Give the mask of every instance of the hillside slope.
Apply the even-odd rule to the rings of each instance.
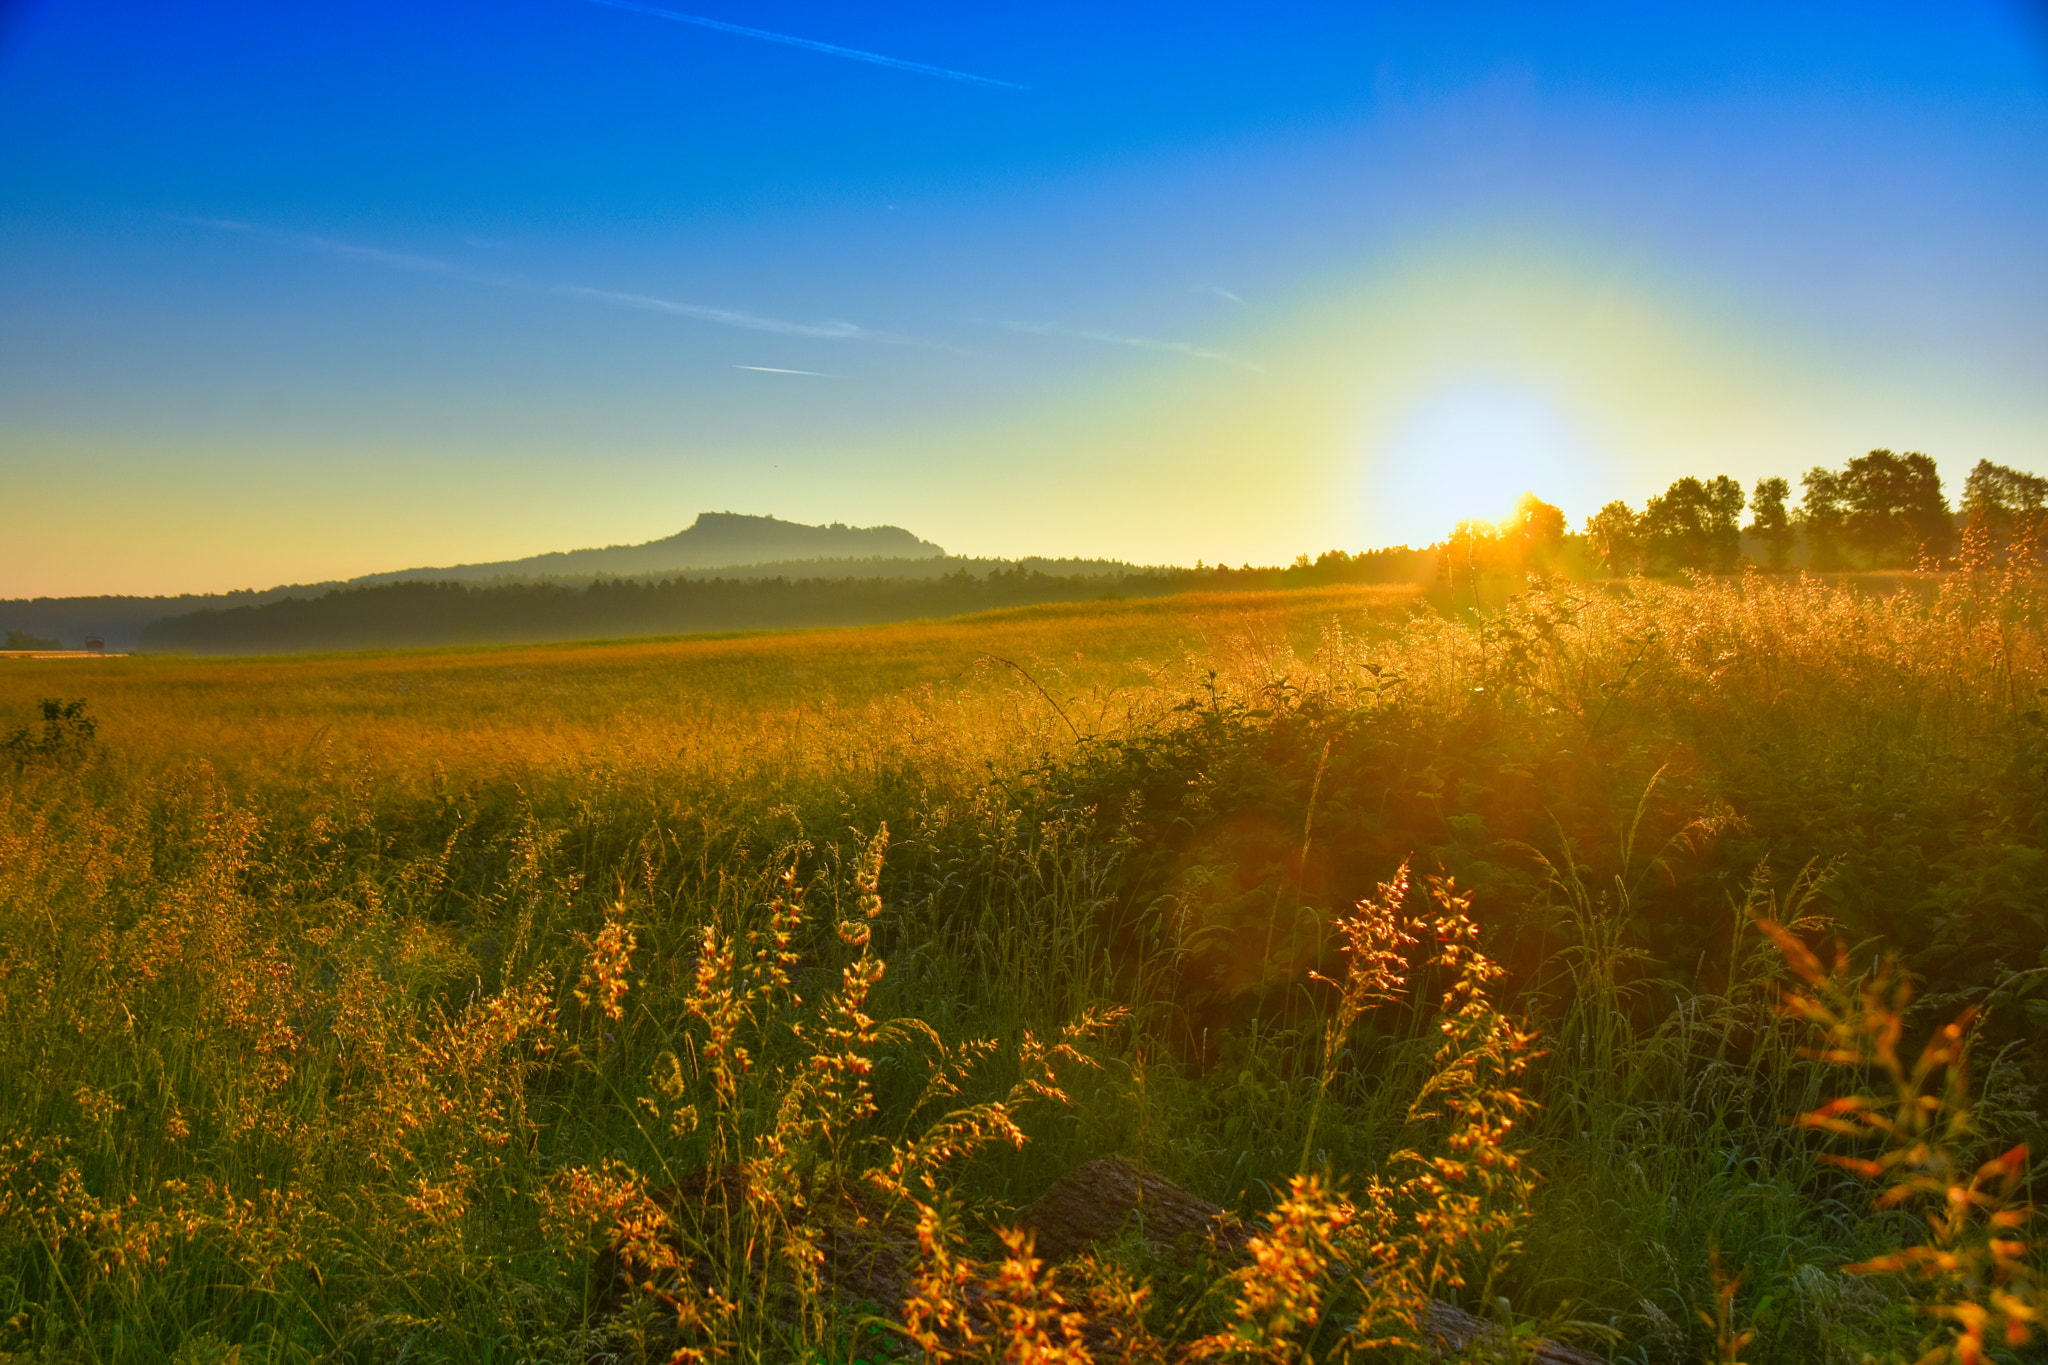
[[[386,572],[359,577],[351,582],[364,585],[416,580],[463,581],[511,577],[559,577],[622,576],[823,558],[864,558],[921,559],[943,556],[944,549],[896,526],[852,527],[838,523],[816,526],[787,522],[774,517],[704,511],[686,530],[646,543],[546,553],[516,560]]]

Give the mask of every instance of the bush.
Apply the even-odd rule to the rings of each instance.
[[[17,727],[0,740],[0,752],[22,763],[34,761],[51,762],[78,758],[90,748],[97,734],[97,724],[87,712],[84,698],[67,701],[50,698],[40,701],[41,719],[40,731],[31,726]]]

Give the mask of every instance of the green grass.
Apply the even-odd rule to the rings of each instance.
[[[1913,1358],[1928,1327],[1905,1284],[1841,1271],[1915,1235],[1789,1121],[1836,1085],[1774,1011],[1778,971],[1747,919],[1761,911],[1835,925],[1865,961],[1889,944],[1927,981],[1925,1025],[1981,1003],[1972,1150],[2039,1136],[2048,930],[2044,637],[2030,597],[1758,579],[1544,589],[1462,612],[1406,589],[1344,588],[1038,607],[951,622],[790,635],[239,661],[143,658],[0,668],[0,732],[35,720],[39,698],[86,696],[95,737],[0,766],[0,1350],[58,1359],[580,1359],[620,1331],[595,1275],[608,1232],[589,1179],[668,1184],[705,1170],[719,1140],[772,1145],[804,1180],[852,1175],[956,1105],[995,1104],[1031,1069],[1019,1056],[1095,1007],[1127,1013],[1074,1045],[1094,1064],[1058,1067],[1069,1101],[1019,1107],[1026,1145],[988,1144],[934,1178],[973,1255],[998,1255],[992,1229],[1078,1161],[1122,1151],[1248,1217],[1270,1211],[1302,1164],[1361,1191],[1406,1147],[1434,1160],[1448,1131],[1408,1111],[1435,1066],[1438,978],[1421,962],[1400,1001],[1367,1010],[1324,1072],[1339,918],[1405,861],[1469,890],[1505,1008],[1540,1032],[1522,1144],[1543,1180],[1497,1277],[1468,1276],[1467,1307],[1649,1362],[1709,1356],[1710,1250],[1746,1274],[1735,1300],[1753,1362]],[[832,926],[855,912],[860,851],[888,825],[871,951],[887,963],[866,1012],[931,1027],[870,1038],[872,1115],[845,1110],[799,1143],[771,1117],[817,1040],[789,1032],[861,956]],[[750,1094],[725,1130],[709,1119],[702,933],[761,933],[785,868],[811,907],[789,970],[798,1005],[761,1006]],[[735,1354],[867,1358],[885,1303],[792,1316],[758,1283]],[[1125,1262],[1157,1276],[1153,1326],[1185,1345],[1224,1322],[1226,1303],[1126,1247]],[[616,1020],[581,986],[609,923],[635,938]],[[918,1103],[935,1046],[994,1040],[945,1105]]]

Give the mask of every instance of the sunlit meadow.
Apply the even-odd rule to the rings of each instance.
[[[847,632],[285,660],[22,662],[0,668],[0,947],[0,1349],[30,1360],[1520,1359],[1569,1347],[1615,1362],[2008,1359],[2040,1309],[2025,1201],[2044,1052],[2041,853],[2048,830],[2047,636],[2024,578],[1835,580],[1755,574],[1687,582],[1537,583],[1516,594],[1352,588],[1095,603]],[[1133,1233],[1044,1265],[1016,1216],[1066,1170],[1125,1155],[1227,1211],[1211,1237],[1169,1248]],[[1438,1303],[1482,1324],[1454,1343],[1432,1329]]]

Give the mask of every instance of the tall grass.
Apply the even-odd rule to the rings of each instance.
[[[1967,1162],[2039,1140],[2048,934],[2044,633],[2029,583],[1908,580],[1897,590],[1760,577],[1531,590],[1477,607],[1364,588],[1036,610],[961,623],[812,636],[294,661],[17,664],[0,677],[0,729],[38,723],[40,699],[84,692],[95,731],[0,760],[0,1351],[77,1360],[730,1358],[874,1360],[885,1355],[1391,1357],[1421,1349],[1429,1298],[1451,1298],[1498,1326],[1483,1351],[1560,1333],[1628,1361],[1701,1360],[1740,1336],[1744,1361],[1918,1359],[1957,1282],[1844,1272],[1928,1243],[1903,1200],[1884,1205],[1795,1118],[1856,1090],[1777,1007],[1787,979],[1757,920],[1848,940],[1853,964],[1896,953],[1935,1014],[1899,1010],[1909,1040],[1971,1004]],[[1128,1238],[1060,1269],[1042,1265],[1008,1221],[1064,1169],[1121,1150],[1251,1221],[1251,1259],[1177,1261]],[[2039,1258],[2014,1235],[1978,1279],[2028,1285]],[[2029,1198],[2018,1162],[1983,1178],[2009,1212]]]

